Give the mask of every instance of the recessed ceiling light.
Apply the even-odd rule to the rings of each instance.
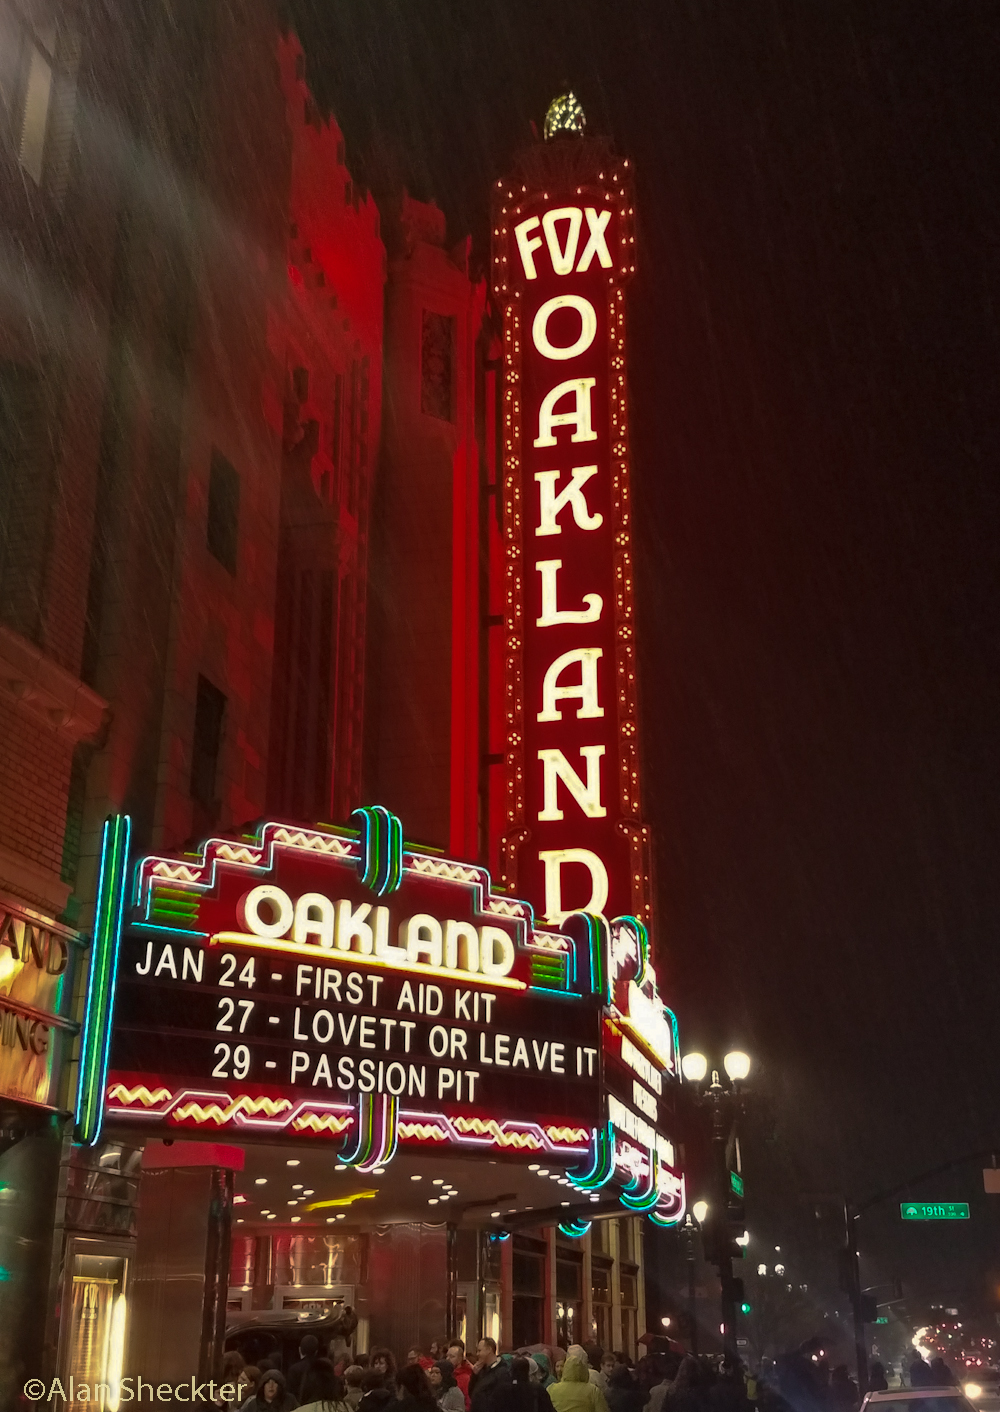
[[[315,1194],[315,1189],[303,1189],[303,1195],[307,1196]]]
[[[422,1174],[413,1174],[410,1178],[411,1181],[417,1182],[422,1180]]]
[[[491,1217],[495,1219],[500,1217],[500,1211],[498,1210],[490,1213]]]
[[[373,1175],[385,1175],[385,1167],[378,1167],[373,1170]]]
[[[444,1179],[437,1178],[439,1179],[433,1179],[432,1184],[436,1186],[444,1185]]]
[[[434,1205],[439,1204],[438,1198],[431,1198],[427,1201],[429,1205]]]
[[[235,1204],[247,1204],[248,1198],[242,1194],[235,1194],[233,1200]]]
[[[529,1164],[528,1169],[530,1171],[539,1171],[539,1164],[533,1163],[534,1164]]]
[[[591,1195],[589,1199],[593,1203],[597,1203],[600,1199],[598,1195]]]
[[[287,1205],[292,1206],[299,1204],[297,1199],[290,1199],[287,1203]]]
[[[327,1218],[326,1219],[326,1223],[333,1223],[333,1222],[335,1218],[333,1217],[329,1217]]]
[[[267,1219],[271,1220],[276,1219],[276,1218],[275,1214],[270,1213],[267,1215]]]
[[[291,1189],[293,1190],[302,1191],[302,1184],[293,1184]]]
[[[255,1181],[255,1185],[262,1185],[267,1183],[267,1177],[258,1177]]]
[[[286,1164],[291,1167],[297,1167],[300,1163],[299,1159],[287,1159]]]
[[[338,1213],[336,1217],[337,1220],[346,1220],[346,1213]]]
[[[243,1218],[237,1218],[236,1224],[242,1224],[244,1223]]]
[[[539,1167],[537,1170],[539,1175],[544,1176],[550,1175],[548,1169],[543,1169]]]
[[[560,1206],[564,1207],[568,1207],[571,1203],[567,1201],[560,1202]]]
[[[293,1216],[291,1219],[292,1223],[298,1223],[301,1221],[301,1217],[297,1216]]]

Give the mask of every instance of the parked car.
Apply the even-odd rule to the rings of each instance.
[[[961,1387],[937,1387],[912,1387],[867,1393],[860,1412],[978,1412]]]

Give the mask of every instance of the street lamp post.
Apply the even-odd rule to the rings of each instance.
[[[737,1314],[742,1282],[733,1274],[726,1214],[729,1199],[730,1175],[730,1149],[736,1138],[736,1121],[741,1109],[741,1085],[749,1075],[751,1064],[750,1057],[741,1051],[731,1051],[723,1059],[723,1068],[729,1081],[729,1088],[722,1084],[718,1070],[713,1070],[708,1088],[700,1089],[709,1071],[708,1060],[697,1052],[683,1056],[681,1072],[694,1089],[697,1103],[711,1110],[711,1134],[713,1207],[711,1229],[715,1263],[719,1273],[721,1288],[721,1328],[725,1355],[734,1361],[738,1358],[737,1331]]]

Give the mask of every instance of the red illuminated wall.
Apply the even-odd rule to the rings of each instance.
[[[647,837],[639,812],[626,380],[625,285],[634,268],[633,208],[629,163],[613,154],[608,144],[573,135],[534,146],[494,192],[493,294],[503,313],[504,386],[502,403],[504,603],[503,719],[505,730],[505,798],[497,854],[504,879],[552,919],[576,907],[648,918]]]
[[[456,857],[479,858],[482,853],[479,807],[481,735],[480,579],[481,483],[486,458],[480,454],[478,393],[486,286],[469,271],[469,240],[448,247],[444,212],[405,193],[386,225],[390,253],[385,318],[385,411],[381,462],[377,481],[372,576],[368,721],[370,736],[368,798],[386,805],[405,820],[409,836],[448,850]]]
[[[271,335],[281,362],[281,500],[275,611],[275,642],[266,805],[273,814],[298,820],[344,819],[361,803],[368,543],[372,480],[378,456],[381,415],[382,312],[385,257],[374,200],[356,186],[345,163],[345,142],[335,120],[319,114],[302,76],[304,59],[298,41],[291,35],[278,48],[291,151],[287,260],[288,282],[285,308],[272,314]]]

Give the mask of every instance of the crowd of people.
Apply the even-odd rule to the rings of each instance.
[[[315,1335],[303,1337],[297,1359],[284,1373],[279,1354],[247,1367],[239,1352],[226,1353],[225,1382],[238,1388],[238,1397],[225,1404],[225,1412],[454,1412],[754,1412],[856,1412],[862,1399],[845,1365],[831,1366],[820,1348],[809,1342],[775,1360],[763,1360],[757,1373],[750,1376],[739,1362],[717,1357],[696,1357],[653,1339],[637,1364],[621,1352],[605,1352],[595,1345],[571,1345],[567,1351],[536,1346],[501,1355],[493,1339],[481,1338],[471,1360],[459,1338],[432,1344],[429,1349],[411,1348],[401,1364],[387,1347],[374,1347],[369,1354],[335,1362],[324,1354]],[[940,1358],[928,1363],[917,1357],[901,1379],[913,1387],[954,1385],[955,1377]],[[868,1378],[872,1390],[888,1388],[886,1370],[874,1363]]]

